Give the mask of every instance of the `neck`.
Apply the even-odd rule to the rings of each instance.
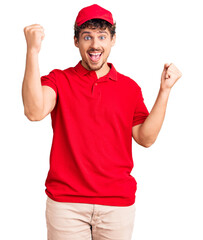
[[[95,70],[90,68],[86,63],[82,61],[81,63],[83,66],[84,67],[88,70],[91,71],[95,71],[96,74],[98,79],[106,75],[110,71],[110,67],[108,65],[106,61],[101,68],[97,70],[96,68]]]
[[[110,68],[106,62],[101,69],[95,71],[98,79],[106,75],[107,75],[110,70]]]

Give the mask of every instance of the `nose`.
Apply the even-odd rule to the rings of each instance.
[[[99,45],[100,46],[98,38],[92,38],[91,45],[91,47],[95,49],[99,49]]]

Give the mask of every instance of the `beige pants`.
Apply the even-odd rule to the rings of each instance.
[[[131,240],[134,225],[135,209],[135,203],[130,206],[109,206],[96,204],[78,203],[66,203],[58,202],[54,201],[48,197],[46,204],[46,216],[47,228],[48,240],[115,240]]]

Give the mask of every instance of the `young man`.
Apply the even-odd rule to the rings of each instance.
[[[38,62],[38,55],[44,35],[43,27],[38,24],[31,25],[24,28],[27,45],[27,53],[25,74],[23,83],[22,92],[25,114],[30,121],[40,121],[51,112],[53,132],[53,139],[50,157],[50,168],[46,181],[47,206],[46,211],[48,235],[48,240],[89,239],[91,235],[94,240],[109,239],[130,240],[132,235],[135,210],[135,194],[137,186],[136,180],[130,174],[133,167],[132,150],[132,138],[139,144],[145,147],[149,147],[155,142],[163,122],[169,95],[172,87],[181,76],[181,73],[174,64],[165,64],[162,72],[160,90],[156,101],[150,113],[148,111],[143,100],[141,89],[134,80],[117,72],[112,63],[106,62],[116,39],[115,29],[116,25],[113,19],[111,12],[95,4],[84,8],[78,14],[75,24],[74,44],[79,49],[82,59],[75,67],[71,67],[64,70],[54,69],[47,75],[40,77]]]

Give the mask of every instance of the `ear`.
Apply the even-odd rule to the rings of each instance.
[[[77,47],[79,47],[78,39],[74,36],[74,45]]]
[[[111,41],[111,45],[114,46],[116,41],[116,35],[115,33]]]

